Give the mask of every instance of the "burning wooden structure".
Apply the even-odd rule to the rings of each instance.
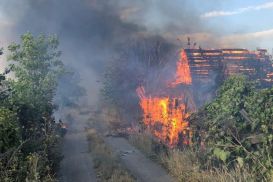
[[[187,118],[191,112],[194,112],[196,108],[196,104],[199,106],[211,99],[214,95],[216,89],[228,76],[233,75],[240,74],[248,76],[250,79],[260,81],[263,87],[273,86],[273,69],[270,57],[265,49],[259,49],[255,51],[250,51],[246,49],[200,49],[182,49],[180,52],[179,59],[176,65],[176,71],[174,79],[168,83],[164,89],[164,92],[149,94],[145,93],[145,89],[142,85],[137,89],[137,93],[140,99],[140,106],[143,111],[143,119],[144,123],[151,132],[162,141],[171,146],[178,144],[182,140],[183,143],[189,143],[190,132]]]
[[[181,51],[184,51],[190,64],[191,74],[194,80],[206,83],[213,79],[213,75],[217,72],[227,77],[231,75],[240,74],[246,75],[250,77],[250,79],[260,80],[264,86],[272,85],[273,81],[273,75],[272,62],[270,61],[270,57],[265,49],[259,49],[256,51],[250,51],[246,49],[187,49]]]
[[[262,87],[272,86],[273,82],[273,70],[272,63],[266,49],[258,49],[255,51],[250,51],[246,49],[200,49],[183,49],[182,52],[185,52],[188,60],[193,82],[194,88],[194,96],[196,104],[200,106],[211,99],[214,95],[216,89],[228,76],[239,74],[248,76],[251,80],[255,80],[260,81]]]

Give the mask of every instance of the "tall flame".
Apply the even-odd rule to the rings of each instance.
[[[177,63],[176,73],[175,82],[174,80],[171,84],[172,87],[176,86],[180,84],[184,84],[188,85],[192,84],[192,79],[190,70],[189,63],[185,50],[181,50],[180,53],[180,58],[178,62]]]
[[[144,86],[139,86],[136,91],[140,99],[140,106],[143,111],[143,122],[152,133],[162,141],[171,146],[176,145],[179,141],[179,137],[181,134],[185,136],[188,131],[189,124],[186,120],[189,115],[187,112],[186,103],[186,95],[182,92],[174,98],[168,95],[162,96],[146,96]],[[174,80],[169,86],[174,87],[180,84],[190,85],[192,82],[188,60],[186,54],[183,49],[180,53],[180,57],[177,63],[175,82]]]

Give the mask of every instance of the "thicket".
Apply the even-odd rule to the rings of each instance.
[[[32,34],[28,33],[21,36],[21,43],[17,44],[13,43],[8,47],[9,53],[8,57],[9,67],[0,77],[0,170],[0,177],[1,181],[54,181],[54,176],[61,158],[59,151],[59,139],[56,133],[55,126],[55,122],[52,116],[54,108],[53,99],[56,92],[58,80],[64,73],[64,67],[60,57],[61,53],[58,49],[58,39],[54,36],[49,36],[41,35],[35,38]],[[12,72],[14,79],[7,79],[6,74]]]
[[[201,148],[202,156],[203,157],[202,162],[204,167],[209,166],[235,168],[243,168],[248,169],[253,175],[254,173],[257,181],[273,179],[273,88],[262,89],[258,90],[255,83],[250,81],[245,76],[232,76],[224,82],[218,91],[216,99],[202,108],[196,113],[191,116],[190,122],[194,132],[193,139],[198,148]]]

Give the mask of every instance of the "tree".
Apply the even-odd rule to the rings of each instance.
[[[15,113],[12,111],[2,107],[0,107],[0,153],[4,153],[5,152],[9,149],[18,145],[20,140],[19,131],[19,126],[18,126],[16,113]]]
[[[20,44],[11,44],[8,48],[10,52],[8,59],[10,66],[5,72],[5,74],[0,75],[0,138],[0,178],[6,181],[51,181],[53,173],[56,172],[61,159],[58,146],[59,142],[56,133],[54,120],[52,116],[54,107],[53,100],[58,85],[58,81],[64,72],[64,67],[60,59],[61,54],[58,50],[58,39],[54,36],[49,36],[41,35],[35,38],[32,34],[28,33],[22,36]],[[4,75],[11,71],[15,74],[13,79],[7,80]]]
[[[12,105],[17,107],[20,123],[23,127],[23,137],[26,138],[30,135],[34,134],[36,129],[43,129],[42,125],[47,125],[43,119],[45,115],[51,115],[53,111],[53,98],[56,90],[59,77],[64,73],[64,66],[60,59],[61,52],[58,49],[58,39],[54,36],[45,37],[45,35],[41,35],[36,38],[30,33],[27,33],[21,36],[21,44],[11,44],[8,48],[10,52],[8,59],[11,68],[15,75],[15,79],[10,81],[13,92],[12,97],[10,97]]]
[[[18,126],[16,113],[12,111],[7,108],[5,108],[6,104],[5,104],[6,99],[10,94],[10,90],[8,86],[5,82],[6,79],[5,74],[9,71],[5,71],[5,73],[1,74],[0,75],[0,125],[0,153],[4,153],[5,152],[9,149],[17,145],[18,145],[20,139],[19,134],[19,126]],[[0,55],[2,55],[2,49],[0,49]]]

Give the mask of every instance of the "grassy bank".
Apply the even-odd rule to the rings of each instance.
[[[239,167],[233,170],[228,170],[225,168],[221,169],[217,169],[212,167],[208,167],[207,169],[202,169],[200,161],[202,157],[201,154],[195,151],[187,149],[182,150],[174,149],[167,149],[164,145],[157,142],[153,140],[149,134],[136,134],[130,135],[129,139],[130,143],[134,145],[149,157],[155,161],[159,163],[173,176],[179,181],[184,182],[194,182],[198,181],[203,182],[218,181],[223,182],[248,181],[255,181],[253,176],[249,173],[247,169],[239,168]]]
[[[88,134],[89,148],[91,152],[98,180],[102,182],[130,182],[134,182],[135,180],[132,175],[131,175],[123,168],[119,162],[118,158],[110,149],[105,143],[101,136],[99,134],[95,129],[88,129]]]

